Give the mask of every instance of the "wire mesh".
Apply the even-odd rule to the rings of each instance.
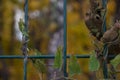
[[[25,54],[23,56],[17,55],[10,55],[12,56],[8,55],[0,56],[0,59],[24,59],[24,80],[27,80],[27,60],[32,58],[36,59],[39,58],[43,59],[41,58],[48,59],[54,59],[55,56],[53,55],[48,55],[34,56],[28,56],[27,51],[27,43],[23,46],[25,46],[25,50],[26,50]],[[67,20],[66,22],[67,10],[66,12],[67,8],[66,10],[67,2],[67,0],[64,0],[64,37],[63,35],[64,39],[64,46],[63,50],[64,56],[63,54],[64,64],[64,76],[67,77],[67,58],[71,58],[69,57],[71,56],[66,54],[67,50],[66,52],[67,46],[67,22],[66,24]],[[25,0],[24,6],[25,18],[25,31],[28,32],[28,0]],[[104,77],[107,78],[108,77],[107,74],[107,68],[106,61],[104,61],[104,67],[103,65],[104,70],[103,68]],[[91,56],[89,55],[76,55],[77,58],[88,58]],[[105,19],[106,16],[104,16],[103,29],[104,33],[106,30],[106,17]],[[107,2],[107,0],[102,0],[103,4],[103,7],[106,8]],[[114,55],[110,55],[107,57],[111,58],[115,56]],[[104,46],[105,50],[108,50],[106,48],[108,47],[106,46]],[[107,51],[105,51],[104,55],[106,55]],[[25,40],[27,40],[27,37],[25,37]],[[106,13],[104,14],[106,15]]]

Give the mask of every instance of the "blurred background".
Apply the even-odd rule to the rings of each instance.
[[[36,49],[42,53],[46,55],[54,55],[58,46],[63,46],[63,0],[28,0],[29,2],[29,15],[28,13],[29,19],[29,23],[28,21],[29,29],[30,40],[27,46],[31,49]],[[24,0],[0,0],[0,51],[0,55],[22,55],[21,49],[22,45],[21,43],[22,39],[22,36],[20,31],[18,27],[18,23],[20,18],[24,18]],[[89,54],[92,49],[93,51],[93,47],[92,40],[90,37],[89,32],[85,25],[84,20],[85,14],[89,9],[90,5],[89,4],[89,0],[67,0],[67,54]],[[21,59],[0,59],[0,80],[23,80],[23,60]],[[107,13],[107,26],[109,27],[113,24],[115,20],[120,18],[119,13],[120,15],[120,0],[109,0],[107,7],[108,8]],[[76,79],[80,80],[80,79],[84,80],[88,80],[90,79],[90,75],[88,69],[88,59],[79,59],[79,63],[81,64],[81,69],[82,67],[83,74],[74,76]],[[27,74],[28,80],[39,80],[39,76],[37,71],[32,64],[31,60],[28,60],[28,65]],[[52,76],[53,71],[54,71],[51,66],[47,66],[48,68],[48,72],[46,75],[49,80]],[[47,59],[46,64],[52,65],[53,64],[53,60],[48,60]],[[31,55],[33,54],[29,54],[27,55]]]

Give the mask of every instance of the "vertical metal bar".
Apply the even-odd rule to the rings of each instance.
[[[27,80],[27,61],[28,57],[27,50],[27,44],[28,36],[24,36],[25,39],[23,43],[23,47],[24,59],[24,80]],[[25,21],[25,32],[28,32],[28,0],[25,0],[24,7],[25,17],[24,15]]]
[[[102,5],[105,9],[107,2],[107,0],[102,0]]]
[[[103,70],[104,78],[107,79],[108,77],[107,63],[108,49],[108,47],[106,43],[104,46],[103,55],[104,59],[103,66]],[[105,12],[103,18],[103,34],[106,30],[106,18],[107,4],[107,0],[102,0],[102,5],[104,9],[105,7]]]
[[[102,5],[105,10],[105,12],[103,18],[103,34],[106,30],[106,17],[107,5],[107,0],[102,0]]]
[[[28,32],[28,0],[25,0],[24,7],[25,17],[24,15],[25,19],[25,31]]]
[[[108,78],[108,74],[107,63],[108,50],[108,48],[106,44],[104,46],[103,55],[104,59],[103,66],[103,70],[104,78],[107,79]]]
[[[24,60],[24,80],[27,80],[27,57],[25,57]]]
[[[64,56],[63,54],[64,62],[64,66],[63,64],[64,68],[64,76],[67,77],[67,53],[66,55],[67,50],[66,52],[67,46],[67,22],[66,24],[67,20],[66,22],[67,14],[66,15],[67,10],[66,12],[67,8],[66,10],[67,2],[68,1],[64,0],[64,6],[63,4],[64,8],[64,37],[63,35],[64,39],[64,46],[63,50]]]

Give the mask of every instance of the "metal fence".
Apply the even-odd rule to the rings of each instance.
[[[56,56],[52,55],[48,55],[34,56],[28,56],[27,49],[27,42],[26,44],[25,42],[24,47],[25,52],[22,52],[25,54],[23,56],[19,56],[18,54],[18,56],[14,55],[3,55],[1,56],[0,54],[0,59],[24,59],[24,73],[23,71],[24,75],[24,80],[27,80],[27,63],[28,59],[33,59],[31,58],[39,59],[37,58],[44,59],[42,58],[47,59],[52,59]],[[65,52],[67,52],[66,48],[67,50],[67,26],[66,19],[67,13],[66,15],[67,11],[66,7],[67,5],[67,0],[64,0],[64,37],[63,35],[64,39],[63,42],[64,40],[63,55],[63,59],[64,63],[63,61],[64,69],[64,76],[67,77],[67,58],[71,57]],[[24,15],[25,21],[25,29],[27,33],[28,31],[28,1],[30,0],[25,0],[24,7],[25,17]],[[108,76],[107,71],[107,63],[105,60],[103,66],[103,72],[105,80]],[[103,27],[104,31],[103,29],[104,33],[106,30],[106,12],[104,15],[104,20]],[[88,58],[91,56],[87,55],[76,55],[77,58]],[[103,6],[105,8],[106,8],[107,0],[102,0]],[[104,53],[104,56],[106,56],[107,51],[107,47],[105,44],[104,48],[104,52],[103,50]],[[111,55],[109,56],[107,57],[115,57]],[[27,37],[25,37],[25,40],[27,40]]]

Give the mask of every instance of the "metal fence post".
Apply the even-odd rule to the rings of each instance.
[[[64,39],[64,45],[63,52],[64,56],[63,54],[64,62],[62,63],[64,63],[63,67],[64,65],[64,76],[67,77],[67,53],[66,55],[67,51],[66,52],[67,48],[67,22],[66,24],[67,21],[66,20],[67,16],[66,18],[67,14],[66,16],[67,12],[66,10],[68,10],[66,8],[67,4],[67,0],[64,0],[64,6],[63,4],[64,8],[64,37],[63,35]]]
[[[104,59],[103,66],[103,74],[105,79],[109,78],[108,77],[107,63],[108,51],[108,47],[106,43],[104,46],[103,55]],[[102,5],[105,10],[105,12],[103,18],[103,24],[102,29],[103,27],[103,34],[106,30],[106,19],[107,5],[107,0],[102,0]]]
[[[27,46],[28,36],[23,36],[24,42],[23,41],[23,46],[24,60],[24,80],[27,80],[27,61],[28,57]],[[28,0],[25,0],[24,6],[24,10],[25,16],[24,15],[25,21],[25,31],[28,32]]]

